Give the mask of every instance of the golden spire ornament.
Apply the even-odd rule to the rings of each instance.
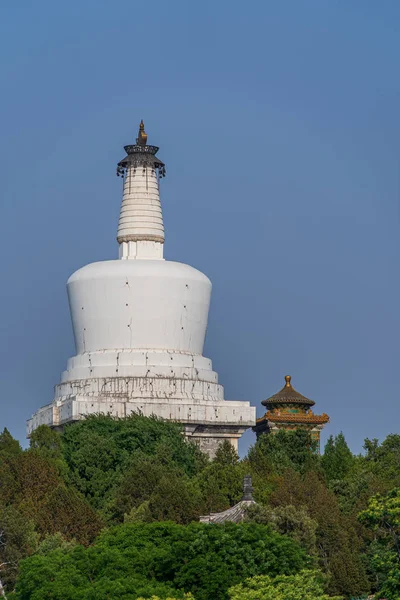
[[[143,145],[143,146],[147,144],[147,132],[146,134],[144,127],[144,123],[142,119],[139,126],[139,129],[138,136],[136,140],[136,141],[138,145]]]
[[[285,378],[285,383],[286,381],[285,387],[291,387],[291,377],[290,375],[286,375]]]

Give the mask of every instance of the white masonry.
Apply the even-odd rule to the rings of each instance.
[[[237,450],[238,440],[247,428],[255,425],[255,409],[248,402],[224,400],[224,393],[210,359],[202,356],[206,331],[212,283],[203,273],[185,264],[163,260],[164,230],[159,191],[159,177],[165,174],[164,164],[156,157],[157,147],[148,145],[142,122],[135,146],[126,146],[127,156],[119,163],[117,172],[124,177],[123,197],[117,235],[120,259],[94,263],[81,268],[68,279],[67,287],[77,355],[70,358],[57,386],[53,402],[39,409],[27,423],[28,437],[41,423],[57,428],[96,412],[122,417],[138,411],[147,416],[153,415],[182,423],[186,436],[196,441],[204,451],[213,456],[221,440],[228,439]]]

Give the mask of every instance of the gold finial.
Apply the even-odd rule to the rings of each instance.
[[[146,145],[147,143],[147,135],[144,128],[144,123],[142,119],[139,126],[139,131],[137,140],[136,141],[138,145]]]
[[[290,375],[286,375],[285,377],[285,381],[286,383],[285,387],[291,387],[291,377]]]

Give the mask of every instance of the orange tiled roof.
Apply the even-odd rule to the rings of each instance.
[[[324,424],[329,422],[329,417],[325,412],[321,415],[309,414],[305,413],[301,414],[297,413],[292,413],[272,414],[269,410],[264,416],[257,420],[258,423],[266,419],[269,421],[279,423],[293,423]]]

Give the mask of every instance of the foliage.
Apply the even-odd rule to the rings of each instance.
[[[38,544],[39,536],[35,531],[34,524],[31,520],[27,520],[22,514],[13,507],[9,506],[0,510],[0,550],[1,580],[6,589],[12,589],[18,572],[18,563],[22,558],[31,554],[36,550]]]
[[[15,596],[17,600],[42,600],[47,597],[56,600],[96,600],[114,598],[134,599],[140,597],[149,598],[155,596],[161,599],[172,598],[181,599],[185,598],[184,593],[174,589],[171,584],[158,582],[152,577],[146,578],[134,575],[112,573],[105,562],[103,566],[100,561],[91,563],[90,558],[82,547],[78,546],[70,553],[58,549],[46,555],[35,555],[21,562],[21,573],[17,583]],[[110,560],[112,565],[117,566],[114,554],[111,550],[108,555],[104,555],[104,561]]]
[[[381,586],[380,592],[389,599],[397,600],[400,595],[400,488],[395,488],[384,496],[379,494],[373,497],[369,501],[368,508],[360,513],[359,518],[361,522],[375,531],[377,537],[373,545],[372,560],[373,569],[380,574]]]
[[[151,593],[163,597],[177,595],[171,590],[182,590],[193,593],[197,600],[226,600],[228,587],[246,578],[260,574],[291,574],[300,570],[308,562],[305,553],[293,541],[270,530],[265,526],[254,524],[212,526],[195,523],[185,526],[169,523],[130,523],[115,527],[102,533],[93,546],[86,549],[78,545],[70,553],[57,550],[41,556],[35,555],[22,561],[17,588],[17,598],[28,600],[47,597],[58,598],[57,593],[66,586],[63,598],[102,598],[93,594],[99,591],[100,582],[112,597],[123,597],[122,593],[130,593],[133,598],[147,595],[138,588],[134,588],[132,582],[147,581],[147,589],[154,588]],[[156,586],[163,587],[164,594],[157,592]],[[70,590],[73,583],[76,596]]]
[[[360,511],[366,508],[369,498],[377,493],[385,493],[391,488],[390,484],[373,474],[368,468],[368,464],[363,460],[356,460],[355,467],[344,479],[331,481],[328,488],[333,491],[338,501],[340,508],[343,513],[351,515],[355,518]]]
[[[198,476],[198,483],[203,503],[202,508],[202,513],[206,514],[210,512],[219,512],[225,510],[240,501],[243,495],[243,478],[245,471],[242,464],[222,464],[216,461],[212,461]]]
[[[342,600],[339,596],[332,597],[324,593],[321,574],[315,571],[309,570],[305,570],[295,575],[280,575],[276,577],[261,576],[253,577],[238,585],[229,589],[229,598],[232,600],[306,600]]]
[[[243,495],[243,478],[246,473],[244,465],[239,462],[239,458],[231,443],[225,440],[218,448],[216,454],[215,459],[204,468],[198,477],[199,488],[202,500],[202,513],[217,512],[225,510],[240,501]]]
[[[13,506],[27,519],[32,521],[39,532],[43,534],[61,532],[70,539],[74,538],[83,543],[89,543],[99,531],[102,525],[101,519],[87,503],[81,495],[72,488],[67,488],[63,482],[57,466],[57,459],[52,459],[41,454],[40,450],[35,448],[19,454],[8,461],[8,476],[12,481],[7,489],[7,493],[1,499],[4,506]]]
[[[312,439],[308,431],[302,430],[287,431],[283,430],[279,430],[276,434],[260,436],[254,446],[250,448],[248,455],[248,460],[250,465],[253,470],[264,473],[272,472],[280,474],[289,468],[301,473],[318,469],[319,461],[317,442]]]
[[[400,434],[390,434],[380,445],[377,439],[370,440],[366,438],[364,445],[364,449],[366,450],[365,461],[368,465],[371,472],[383,479],[390,481],[392,487],[400,487]]]
[[[361,521],[374,528],[384,534],[388,534],[392,540],[395,547],[399,549],[399,560],[400,558],[400,488],[395,488],[384,496],[378,495],[371,498],[369,502],[368,509],[362,512],[359,517]]]
[[[57,467],[54,462],[42,456],[35,450],[29,450],[18,455],[10,464],[15,480],[15,494],[11,501],[15,504],[25,505],[27,514],[33,518],[40,509],[41,503],[45,498],[61,481]]]
[[[335,480],[341,480],[348,474],[354,465],[355,459],[348,446],[342,432],[335,437],[330,436],[325,446],[323,455],[321,459],[321,465],[328,482]]]
[[[26,452],[11,453],[4,456],[0,457],[0,505],[6,506],[13,505],[26,512],[28,518],[33,518],[33,513],[37,512],[39,506],[41,502],[45,497],[60,481],[56,466],[50,461],[40,456],[34,451],[24,451]],[[27,510],[21,509],[24,504]]]
[[[13,438],[7,428],[4,428],[2,433],[0,433],[0,458],[4,458],[8,456],[14,456],[20,454],[22,451],[21,447],[18,441]]]
[[[63,480],[67,480],[68,476],[68,467],[63,456],[62,437],[60,433],[45,425],[41,425],[31,434],[30,441],[30,448],[42,457],[50,461],[54,464]]]
[[[214,463],[223,466],[233,466],[238,465],[239,461],[239,457],[236,451],[228,440],[224,440],[217,449],[215,456]]]
[[[321,458],[307,431],[293,431],[261,436],[242,461],[228,442],[222,443],[212,462],[184,438],[180,425],[134,414],[127,419],[115,419],[110,416],[94,416],[66,427],[62,434],[41,425],[31,436],[29,450],[23,450],[6,429],[0,435],[0,560],[7,563],[1,571],[9,598],[147,598],[183,598],[185,593],[192,593],[197,600],[227,598],[227,589],[255,576],[293,576],[302,568],[318,566],[327,577],[327,593],[359,598],[362,593],[376,592],[391,599],[399,597],[398,507],[400,483],[400,435],[392,434],[383,441],[365,440],[365,455],[353,456],[342,434],[329,439]],[[199,515],[225,510],[242,499],[243,476],[251,473],[257,505],[249,509],[244,525],[208,526],[198,524]],[[11,591],[16,577],[19,597]]]
[[[103,525],[102,520],[80,494],[72,488],[68,489],[62,484],[58,486],[47,495],[36,520],[38,529],[42,534],[54,534],[58,532],[62,534],[67,540],[75,540],[85,545],[90,543],[96,537]]]
[[[107,416],[93,416],[66,427],[63,436],[63,447],[64,457],[69,469],[71,482],[89,501],[95,509],[106,509],[108,503],[112,502],[116,490],[122,479],[124,473],[129,467],[135,454],[139,452],[146,455],[163,455],[177,465],[189,476],[196,474],[204,464],[205,458],[195,445],[186,442],[182,435],[180,426],[171,422],[166,422],[154,417],[147,418],[137,414],[133,414],[125,419],[118,419]]]
[[[316,545],[316,530],[318,526],[317,522],[309,516],[305,507],[296,507],[292,505],[272,507],[255,504],[248,507],[246,514],[246,521],[268,525],[273,529],[292,538],[304,548],[309,555],[316,556],[317,552]]]
[[[30,439],[30,448],[39,451],[41,455],[51,459],[62,459],[62,439],[60,434],[46,425],[42,425],[32,432]]]
[[[154,519],[149,507],[149,501],[144,501],[136,508],[132,508],[129,513],[124,514],[124,523],[137,523],[135,522],[148,523],[153,522]]]
[[[189,593],[187,594],[183,594],[185,595],[180,597],[183,598],[184,598],[188,600],[194,600],[194,596],[193,598],[192,594]],[[160,597],[156,596],[152,596],[149,600],[161,600]],[[173,598],[169,597],[165,600],[177,600],[176,596],[175,598]],[[147,599],[141,598],[137,599],[140,600],[145,600]]]
[[[124,475],[116,492],[115,507],[115,514],[129,514],[131,520],[141,506],[145,506],[145,513],[139,512],[144,520],[149,522],[153,520],[172,520],[178,523],[188,523],[193,520],[198,520],[202,505],[199,493],[195,483],[186,475],[184,471],[163,454],[150,457],[140,452],[135,455],[129,468]]]
[[[289,469],[282,478],[277,488],[271,497],[271,505],[275,507],[291,505],[307,507],[308,515],[317,522],[316,536],[320,567],[326,572],[330,572],[332,576],[328,591],[333,594],[357,596],[369,589],[369,585],[361,558],[361,541],[358,537],[355,525],[352,520],[341,513],[336,497],[326,486],[320,474],[313,472],[308,472],[303,475]]]
[[[59,532],[53,534],[47,534],[43,539],[39,545],[36,552],[38,554],[47,554],[52,551],[60,549],[66,551],[72,550],[75,547],[76,543],[75,541],[69,541]]]

